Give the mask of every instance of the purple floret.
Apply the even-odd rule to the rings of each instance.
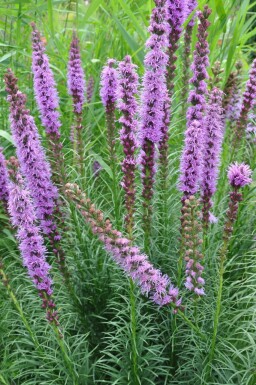
[[[237,161],[229,166],[228,172],[228,176],[229,182],[234,188],[240,188],[251,183],[252,182],[252,178],[251,177],[252,171],[249,166],[243,163],[239,164]]]

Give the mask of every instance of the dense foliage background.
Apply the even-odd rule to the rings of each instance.
[[[40,300],[22,265],[13,231],[3,210],[0,214],[0,251],[12,289],[23,312],[23,320],[11,300],[4,284],[0,284],[0,383],[6,385],[71,384],[70,364],[79,375],[78,384],[153,384],[256,385],[256,359],[255,296],[256,292],[255,249],[255,183],[245,188],[226,264],[221,314],[215,355],[210,376],[208,364],[218,281],[218,251],[221,243],[228,193],[226,172],[230,159],[230,142],[228,133],[224,141],[219,186],[215,199],[214,213],[219,219],[218,223],[211,226],[205,258],[206,296],[196,303],[187,299],[185,314],[201,331],[201,336],[169,308],[160,309],[146,299],[134,287],[136,306],[134,315],[129,281],[109,257],[73,206],[67,203],[65,210],[68,214],[67,232],[62,239],[78,303],[72,302],[56,267],[53,268],[55,295],[70,365],[64,360],[57,342],[40,306]],[[31,22],[35,21],[45,39],[47,52],[59,92],[62,125],[61,129],[68,180],[79,184],[106,215],[113,219],[112,182],[108,159],[104,110],[99,95],[100,72],[109,56],[121,61],[127,53],[138,66],[138,73],[143,76],[143,62],[147,32],[153,1],[99,0],[85,1],[21,0],[17,1],[0,1],[0,51],[1,78],[0,101],[0,143],[7,158],[15,153],[9,128],[8,109],[2,78],[7,68],[12,68],[19,81],[20,90],[28,95],[28,107],[35,118],[44,144],[45,136],[34,99],[31,66]],[[221,81],[222,89],[237,60],[243,63],[243,86],[248,78],[249,67],[255,55],[255,2],[232,0],[211,0],[206,3],[212,8],[209,31],[210,57],[211,66],[219,59],[224,70]],[[150,260],[175,281],[179,241],[180,194],[177,190],[180,154],[182,149],[185,120],[180,100],[183,44],[179,46],[170,134],[168,214],[169,222],[163,231],[161,216],[160,191],[156,191],[153,236]],[[87,80],[92,76],[94,80],[93,101],[85,106],[83,115],[85,151],[86,178],[81,179],[73,166],[72,145],[69,139],[73,116],[72,103],[66,88],[68,54],[73,28],[77,31],[80,42],[83,65]],[[136,205],[136,244],[142,247],[141,212],[141,189],[138,176],[138,199]],[[93,164],[96,160],[103,167],[98,176],[93,175]],[[118,144],[118,161],[122,159],[122,147]],[[251,168],[255,170],[255,156],[249,160]],[[196,30],[193,31],[192,46],[196,40]],[[123,222],[123,209],[120,204],[120,217]],[[251,148],[247,148],[246,159],[251,153]],[[199,1],[199,8],[204,5],[206,1]],[[120,190],[120,202],[124,198]]]

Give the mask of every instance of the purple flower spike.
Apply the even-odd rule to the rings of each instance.
[[[164,104],[168,97],[166,83],[166,68],[168,57],[165,52],[165,48],[167,44],[167,33],[168,31],[166,1],[162,0],[155,0],[156,7],[153,9],[149,28],[150,36],[146,44],[149,51],[146,55],[144,62],[145,68],[145,73],[143,79],[143,86],[142,99],[140,136],[142,149],[140,159],[142,170],[142,176],[143,190],[142,194],[144,201],[144,213],[143,217],[145,241],[144,247],[147,252],[149,251],[149,237],[151,225],[151,211],[152,213],[151,203],[153,192],[155,169],[155,144],[159,144],[163,136],[163,126],[165,117]]]
[[[8,191],[8,182],[9,180],[7,167],[5,158],[2,152],[2,148],[0,148],[0,200],[3,201],[4,205],[6,206],[8,199],[9,194]]]
[[[126,221],[126,226],[129,236],[132,237],[134,208],[135,198],[135,175],[136,161],[135,157],[136,141],[136,136],[138,123],[136,119],[136,115],[138,111],[138,105],[135,96],[138,92],[138,76],[136,72],[137,65],[132,64],[130,56],[126,56],[123,62],[120,62],[119,67],[119,96],[120,100],[118,106],[122,114],[119,122],[123,125],[120,133],[120,137],[123,147],[125,157],[122,163],[123,178],[122,185],[125,191]]]
[[[82,131],[82,113],[83,105],[85,101],[85,91],[86,85],[84,72],[82,66],[79,45],[79,41],[74,32],[70,47],[67,78],[68,92],[72,96],[73,102],[73,111],[75,116],[76,122],[75,126],[72,127],[71,136],[71,141],[75,142],[76,151],[75,156],[77,156],[77,161],[81,177],[84,177],[84,147]]]
[[[211,93],[209,103],[207,107],[206,116],[204,120],[204,124],[202,154],[201,186],[201,193],[204,206],[203,211],[203,218],[205,223],[209,223],[209,210],[211,206],[211,198],[215,192],[219,170],[221,148],[223,137],[223,115],[224,111],[222,107],[222,102],[223,92],[217,88],[214,88]]]
[[[186,0],[166,0],[167,10],[167,21],[169,26],[168,35],[168,54],[167,77],[167,86],[169,93],[170,93],[174,86],[173,81],[176,67],[175,64],[177,57],[175,54],[178,48],[178,42],[180,38],[182,31],[182,25],[184,21],[184,16]]]
[[[203,12],[198,12],[198,17],[200,21],[197,37],[198,37],[198,41],[196,44],[196,48],[194,52],[194,60],[192,64],[191,69],[193,73],[193,77],[189,81],[193,84],[195,89],[190,92],[188,100],[192,105],[188,108],[187,117],[188,127],[192,120],[197,120],[202,123],[202,121],[205,108],[205,95],[207,92],[207,85],[205,81],[208,77],[207,70],[208,65],[209,67],[209,61],[208,57],[209,51],[209,46],[207,40],[208,35],[207,30],[210,24],[211,23],[207,20],[211,13],[211,11],[208,6],[205,6]]]
[[[198,152],[198,148],[200,144],[201,138],[201,126],[198,121],[194,120],[191,124],[187,129],[185,133],[185,143],[181,160],[181,166],[180,171],[181,171],[179,187],[180,191],[183,191],[183,199],[191,195],[195,194],[198,190],[199,186],[200,168],[201,164],[200,159]]]
[[[103,69],[101,76],[101,87],[100,94],[102,101],[103,105],[108,109],[112,105],[114,105],[117,99],[117,85],[118,81],[117,79],[118,77],[116,69],[114,68],[115,60],[113,59],[108,59],[107,64]]]
[[[34,284],[39,292],[39,294],[43,301],[43,307],[47,309],[47,319],[58,324],[57,317],[57,313],[52,310],[55,306],[51,298],[53,292],[52,289],[52,281],[49,275],[50,266],[46,261],[46,251],[40,231],[36,223],[36,217],[28,190],[23,189],[22,187],[11,183],[9,186],[9,210],[13,226],[18,227],[17,237],[19,241],[19,247],[22,257],[24,266],[27,268],[29,276],[31,277]]]
[[[89,105],[92,101],[94,89],[94,79],[91,75],[89,79],[90,80],[88,80],[86,93],[87,97],[87,102]]]
[[[49,234],[54,231],[56,226],[53,222],[52,218],[56,199],[58,195],[57,190],[54,186],[51,180],[51,174],[50,167],[48,163],[42,146],[41,146],[39,134],[33,118],[26,108],[26,96],[19,91],[17,85],[17,80],[9,69],[5,76],[6,90],[8,95],[7,99],[10,104],[10,114],[11,128],[22,173],[26,178],[27,183],[37,209],[37,216],[41,223],[41,226],[45,234]]]
[[[62,144],[60,140],[60,128],[61,124],[59,110],[59,100],[55,82],[52,71],[49,65],[49,60],[45,52],[45,48],[39,32],[36,28],[35,23],[31,23],[33,29],[32,36],[33,49],[32,60],[32,68],[34,79],[34,90],[37,104],[40,114],[43,126],[45,127],[46,133],[49,139],[49,143],[54,159],[51,163],[53,168],[54,178],[60,185],[65,180],[64,161],[62,151]]]
[[[198,187],[201,163],[202,126],[205,108],[205,95],[207,91],[207,86],[205,81],[208,77],[206,69],[209,64],[208,54],[209,52],[208,44],[206,39],[208,35],[207,30],[210,24],[207,19],[211,13],[211,11],[208,6],[205,6],[203,12],[199,12],[198,15],[200,22],[198,29],[198,40],[194,54],[194,61],[191,67],[194,75],[190,81],[194,86],[194,90],[191,90],[188,100],[191,104],[187,113],[187,129],[185,133],[185,144],[181,161],[180,190],[184,192],[183,199],[197,192]]]
[[[86,88],[84,71],[83,71],[80,53],[79,46],[79,42],[74,32],[73,34],[72,42],[71,42],[69,54],[68,71],[67,77],[68,91],[70,95],[71,95],[73,99],[74,111],[76,113],[81,114],[83,105],[85,101],[85,88]]]
[[[179,292],[171,283],[170,278],[159,270],[153,267],[145,254],[141,253],[138,247],[132,245],[131,240],[124,237],[122,233],[112,228],[112,225],[109,220],[105,220],[102,212],[96,209],[89,199],[79,189],[77,185],[66,184],[66,193],[76,205],[76,206],[92,229],[93,233],[97,235],[100,241],[104,243],[106,251],[110,253],[112,257],[125,273],[140,287],[141,293],[149,297],[155,303],[160,306],[167,305],[171,303],[175,306],[174,313],[181,304],[181,298],[178,298]]]
[[[240,188],[251,183],[252,181],[251,177],[252,171],[249,166],[243,163],[240,164],[236,162],[229,166],[228,173],[228,177],[230,185],[235,188]]]
[[[191,62],[190,58],[191,48],[192,33],[195,21],[195,19],[196,15],[194,15],[186,27],[184,37],[183,63],[183,73],[182,80],[183,86],[181,95],[182,99],[182,105],[183,113],[184,113],[186,105],[187,98],[189,85],[189,70]],[[184,19],[186,20],[195,9],[197,6],[197,1],[195,0],[191,0],[189,1],[187,0],[186,3],[184,11]]]
[[[242,105],[239,118],[238,118],[236,130],[234,137],[234,142],[236,148],[240,140],[243,136],[245,132],[248,119],[249,112],[251,111],[256,104],[256,59],[254,59],[251,69],[249,79],[247,82],[245,91],[243,97]]]

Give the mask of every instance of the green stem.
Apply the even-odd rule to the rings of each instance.
[[[206,341],[206,337],[197,326],[192,323],[185,315],[179,308],[176,313],[189,325],[191,329],[195,331],[197,335],[201,337],[204,341]]]
[[[69,356],[67,352],[67,349],[64,343],[63,338],[60,331],[56,325],[52,323],[51,326],[56,338],[56,340],[59,346],[64,360],[66,364],[66,366],[73,381],[73,385],[78,385],[78,374],[76,373]]]
[[[35,335],[32,330],[26,317],[11,287],[8,281],[8,279],[3,269],[1,267],[0,270],[0,276],[2,276],[3,283],[13,303],[19,314],[21,319],[31,338],[37,350],[41,351],[40,345]]]
[[[135,385],[139,385],[140,382],[138,378],[138,362],[137,341],[137,336],[136,323],[137,325],[136,318],[136,305],[135,300],[136,302],[135,291],[135,287],[134,283],[131,278],[130,281],[130,302],[131,310],[130,314],[131,318],[131,331],[132,335],[131,337],[132,357],[132,363],[133,383]]]
[[[220,313],[221,309],[221,304],[223,287],[224,265],[225,262],[228,245],[228,240],[226,240],[223,245],[221,253],[220,261],[219,278],[219,284],[217,297],[217,301],[214,319],[213,332],[211,346],[209,355],[208,368],[206,378],[208,380],[211,374],[211,365],[213,361],[215,352],[215,348],[216,344]]]

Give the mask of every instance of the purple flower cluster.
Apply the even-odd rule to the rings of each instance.
[[[187,98],[189,86],[189,70],[191,62],[190,58],[191,48],[192,33],[195,21],[195,14],[191,19],[186,27],[184,35],[184,41],[183,58],[182,62],[183,62],[182,70],[183,70],[182,80],[183,86],[181,94],[182,100],[182,105],[183,113],[184,113],[186,105]],[[195,0],[186,0],[186,2],[184,12],[184,19],[186,20],[194,10],[197,6],[197,1]]]
[[[116,262],[138,285],[142,293],[148,296],[152,301],[161,306],[172,303],[178,308],[181,304],[181,299],[178,299],[178,289],[172,285],[168,276],[164,275],[157,269],[155,269],[149,261],[147,256],[141,253],[138,247],[131,245],[131,240],[123,237],[122,233],[112,228],[112,226],[109,220],[105,220],[101,211],[96,209],[89,199],[82,193],[76,185],[66,184],[68,196],[75,202],[77,207],[91,227],[93,232],[98,235],[99,239],[104,243],[106,249],[112,256]]]
[[[132,234],[135,197],[135,175],[136,161],[135,157],[136,141],[136,136],[138,123],[136,117],[138,110],[138,105],[135,96],[138,92],[138,76],[136,72],[137,65],[132,64],[130,56],[126,56],[123,62],[119,62],[119,98],[118,107],[121,111],[122,115],[119,121],[122,124],[122,128],[120,132],[120,137],[123,147],[125,157],[122,163],[123,179],[122,186],[125,191],[126,221],[127,230],[130,235]]]
[[[250,111],[256,104],[256,59],[254,59],[251,69],[249,79],[247,82],[245,91],[243,97],[242,105],[239,118],[237,122],[237,125],[235,137],[235,142],[238,143],[238,141],[243,135],[246,128],[248,117],[248,115]]]
[[[94,79],[91,75],[87,83],[87,87],[86,94],[87,98],[87,102],[89,105],[92,101],[94,89]]]
[[[52,71],[49,65],[49,60],[45,52],[45,48],[39,32],[36,28],[35,23],[31,23],[33,29],[32,36],[33,49],[32,58],[32,67],[34,78],[34,90],[37,103],[41,116],[42,122],[46,130],[46,133],[58,138],[60,137],[60,133],[59,129],[61,125],[59,117],[60,116],[58,111],[59,105],[59,101],[55,82]]]
[[[184,16],[185,19],[187,19],[196,8],[198,4],[197,0],[186,0]],[[193,16],[189,22],[188,25],[189,27],[193,27],[195,22],[195,16]]]
[[[243,163],[240,164],[236,162],[229,166],[228,173],[228,177],[230,185],[235,188],[240,188],[252,182],[251,176],[252,172],[249,166]]]
[[[9,186],[9,199],[8,206],[13,226],[18,226],[17,236],[19,243],[19,247],[23,261],[24,266],[28,269],[28,273],[39,292],[39,294],[43,301],[43,307],[47,309],[47,319],[51,322],[57,322],[57,313],[53,311],[55,304],[51,298],[52,292],[52,280],[49,275],[50,266],[46,261],[46,251],[39,228],[36,224],[36,217],[28,190],[26,190],[21,186],[11,183]]]
[[[9,181],[8,173],[6,165],[6,161],[4,156],[2,152],[2,148],[0,148],[0,199],[6,206],[6,204],[8,200],[9,193],[8,192],[8,179]]]
[[[207,29],[210,24],[207,19],[212,11],[206,5],[203,12],[199,12],[198,15],[200,22],[198,29],[198,40],[194,54],[194,61],[191,67],[193,72],[193,76],[190,82],[194,85],[195,89],[190,92],[188,100],[192,105],[188,108],[187,117],[187,129],[185,133],[185,143],[181,161],[180,190],[184,192],[184,197],[194,194],[198,189],[199,178],[200,174],[201,160],[202,128],[205,106],[205,94],[207,91],[207,85],[205,81],[208,77],[206,68],[209,64],[208,54],[209,52],[208,44],[206,39],[208,35],[207,33]]]
[[[193,77],[189,81],[194,85],[195,89],[190,92],[188,100],[192,105],[188,108],[187,117],[188,127],[192,120],[197,120],[202,123],[202,121],[205,108],[205,95],[207,91],[207,85],[205,81],[208,77],[207,71],[207,67],[209,64],[208,53],[209,55],[209,46],[207,40],[208,35],[207,30],[210,24],[211,23],[207,20],[211,13],[211,11],[208,6],[205,6],[203,12],[198,12],[198,17],[200,21],[197,34],[198,40],[196,44],[196,48],[194,52],[194,60],[192,64],[191,69],[193,73]]]
[[[85,88],[86,86],[84,73],[82,65],[79,47],[79,41],[74,32],[73,37],[71,42],[69,54],[68,70],[67,77],[68,92],[73,97],[74,112],[78,114],[82,114],[82,108],[85,101]]]
[[[146,55],[144,62],[145,66],[145,73],[143,79],[143,90],[141,99],[142,103],[141,112],[141,123],[140,134],[142,142],[146,139],[153,143],[157,143],[161,140],[162,134],[161,128],[164,116],[163,105],[166,95],[166,83],[165,76],[168,57],[164,50],[167,44],[167,36],[168,26],[166,21],[167,17],[165,0],[155,0],[156,7],[153,9],[149,28],[150,36],[148,40],[147,39],[146,47],[150,49]]]
[[[203,141],[202,150],[201,194],[204,205],[204,221],[209,222],[209,211],[211,204],[210,200],[216,190],[216,187],[219,169],[221,148],[223,137],[223,113],[222,102],[223,92],[217,88],[214,88],[211,92],[210,99],[208,104],[204,121]]]
[[[190,291],[192,291],[199,296],[205,295],[205,292],[203,287],[205,283],[205,281],[201,276],[204,269],[204,267],[197,261],[191,258],[187,258],[186,269],[185,271],[186,277],[185,287]]]
[[[59,184],[63,184],[65,179],[64,162],[62,151],[62,144],[60,138],[60,128],[61,124],[60,119],[60,115],[58,110],[59,106],[59,101],[54,77],[49,65],[49,61],[39,32],[36,28],[35,23],[31,23],[33,29],[32,36],[33,49],[32,58],[32,68],[34,79],[34,89],[37,105],[40,112],[42,123],[45,128],[49,141],[49,145],[52,151],[53,160],[51,159],[54,180]]]
[[[177,57],[175,54],[178,48],[178,42],[180,38],[182,31],[182,25],[184,21],[184,16],[185,6],[186,0],[166,0],[167,10],[167,21],[169,26],[168,31],[168,54],[167,77],[167,84],[168,92],[170,93],[174,86],[173,81],[174,76],[174,72],[176,68],[175,64]]]
[[[100,94],[103,105],[105,106],[108,111],[109,108],[113,109],[116,101],[117,99],[117,92],[118,76],[117,71],[114,67],[114,66],[116,62],[114,59],[108,59],[107,64],[103,69],[101,76],[101,85]]]
[[[10,105],[10,114],[11,128],[22,173],[25,176],[27,184],[36,206],[37,216],[41,223],[41,226],[45,234],[49,234],[57,229],[52,218],[56,200],[58,195],[56,187],[52,184],[50,167],[48,163],[42,146],[41,146],[39,134],[33,118],[26,108],[26,96],[19,91],[17,85],[17,79],[9,69],[5,76],[6,90],[8,95],[7,99]]]
[[[199,180],[201,168],[201,160],[199,152],[198,154],[198,149],[200,145],[201,139],[201,127],[200,123],[195,119],[187,129],[185,133],[185,143],[182,155],[181,162],[180,170],[181,172],[179,182],[179,188],[183,193],[183,199],[190,196],[194,194],[198,191],[199,185]]]
[[[165,110],[168,110],[169,102],[166,84],[166,68],[168,57],[165,51],[167,44],[167,34],[168,30],[166,0],[155,0],[156,7],[152,11],[149,30],[150,36],[145,45],[149,50],[144,60],[145,72],[143,79],[143,89],[141,99],[141,122],[140,129],[141,149],[140,160],[142,171],[143,192],[142,192],[144,212],[143,218],[145,241],[145,250],[148,251],[149,245],[149,236],[151,225],[151,214],[152,212],[151,201],[153,194],[153,190],[155,170],[155,144],[159,144],[163,136],[163,131],[166,132],[166,127],[163,127],[166,119],[169,120],[168,115],[165,119]]]

